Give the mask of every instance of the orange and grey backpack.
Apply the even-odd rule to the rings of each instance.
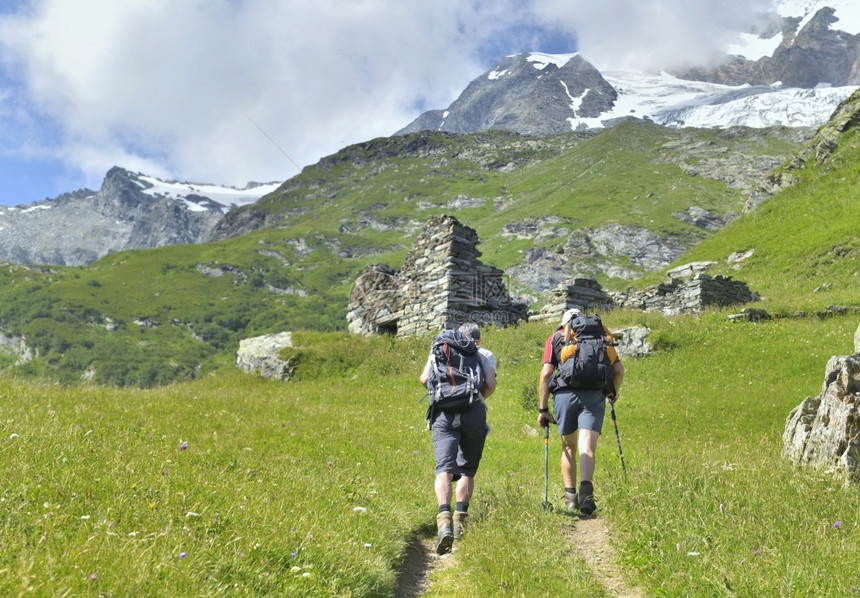
[[[607,353],[607,346],[615,343],[608,339],[599,315],[589,316],[582,315],[569,321],[564,327],[559,359],[558,371],[553,378],[552,390],[571,389],[595,389],[610,393],[614,392],[614,370]]]

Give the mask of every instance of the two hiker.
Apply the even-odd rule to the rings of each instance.
[[[480,462],[489,428],[487,424],[487,407],[484,399],[490,396],[496,388],[496,360],[492,352],[480,346],[481,335],[479,325],[469,321],[455,331],[445,331],[436,337],[426,365],[419,379],[430,393],[430,405],[428,409],[428,425],[432,432],[435,460],[435,492],[438,505],[436,551],[440,555],[450,551],[454,540],[459,538],[467,521],[469,504],[474,488],[474,479]],[[455,403],[435,402],[442,394],[463,397]],[[451,512],[452,485],[456,482],[455,511]]]
[[[491,352],[480,346],[480,327],[472,322],[462,325],[457,331],[445,330],[437,336],[419,381],[429,390],[428,425],[431,430],[436,465],[434,487],[438,505],[436,551],[440,555],[450,551],[454,540],[459,538],[466,521],[476,474],[489,428],[486,421],[487,409],[484,399],[492,394],[496,387],[496,360]],[[605,400],[616,401],[624,374],[624,369],[613,346],[611,333],[597,316],[585,317],[579,309],[566,310],[557,329],[547,338],[539,381],[539,407],[538,424],[545,428],[556,422],[562,439],[561,471],[565,486],[565,507],[590,515],[596,508],[592,481],[595,467],[595,454],[605,414]],[[451,512],[452,484],[457,481],[455,512]],[[549,395],[553,393],[554,418],[549,409]],[[579,463],[580,482],[577,489],[577,455]],[[450,395],[457,399],[444,401]]]
[[[592,481],[595,467],[595,454],[604,419],[606,398],[615,403],[623,380],[624,369],[612,344],[612,334],[602,324],[598,316],[585,317],[579,309],[574,308],[566,311],[557,330],[547,338],[539,381],[539,408],[538,423],[542,428],[556,422],[562,439],[561,471],[565,487],[564,499],[566,508],[591,515],[596,508]],[[548,402],[552,392],[555,417],[550,413]],[[580,482],[577,490],[577,452],[579,457]],[[593,370],[591,375],[585,372]]]

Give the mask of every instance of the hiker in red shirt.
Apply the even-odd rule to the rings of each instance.
[[[561,469],[565,488],[564,498],[566,508],[590,515],[596,509],[592,483],[595,466],[595,454],[605,414],[605,401],[607,397],[614,403],[623,380],[624,369],[614,348],[610,331],[603,326],[599,319],[591,318],[592,327],[599,325],[603,332],[592,336],[599,342],[602,373],[606,376],[604,383],[580,385],[569,376],[555,372],[568,360],[567,353],[574,353],[576,336],[571,331],[573,325],[581,326],[585,321],[581,310],[574,308],[566,311],[558,328],[546,341],[542,368],[539,380],[539,408],[538,423],[542,428],[556,422],[562,439]],[[552,393],[555,417],[551,414],[548,405],[550,392]],[[577,492],[577,451],[579,456],[580,484]],[[585,342],[580,340],[580,350],[586,347]],[[572,356],[569,368],[562,368],[566,372],[572,369]]]

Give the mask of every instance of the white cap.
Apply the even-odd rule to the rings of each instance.
[[[560,325],[560,326],[564,326],[566,324],[571,320],[582,315],[582,311],[577,308],[572,308],[564,312]]]

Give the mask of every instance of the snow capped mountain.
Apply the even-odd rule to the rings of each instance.
[[[508,56],[495,67],[474,81],[448,109],[424,113],[398,134],[430,129],[454,132],[472,132],[485,129],[504,128],[527,134],[550,134],[610,126],[622,119],[642,119],[669,126],[692,126],[706,128],[735,126],[766,127],[772,126],[815,127],[824,123],[839,104],[855,90],[856,86],[822,86],[811,89],[785,87],[781,85],[730,85],[685,79],[667,73],[613,72],[598,73],[580,54],[553,55],[540,52]]]
[[[540,135],[611,126],[621,119],[645,119],[662,125],[713,128],[733,126],[766,127],[773,126],[820,127],[860,83],[860,3],[855,0],[779,0],[774,13],[764,14],[728,49],[723,64],[694,68],[682,73],[598,71],[581,54],[526,53],[506,57],[487,72],[475,79],[447,109],[427,111],[397,134],[429,129],[463,133],[495,128],[508,129],[525,134]]]
[[[243,189],[167,181],[115,167],[107,172],[100,191],[85,189],[62,195],[56,198],[24,206],[0,207],[0,260],[24,264],[84,265],[113,252],[131,249],[143,249],[181,243],[197,243],[205,241],[226,212],[255,201],[278,187],[279,183],[253,184]]]

